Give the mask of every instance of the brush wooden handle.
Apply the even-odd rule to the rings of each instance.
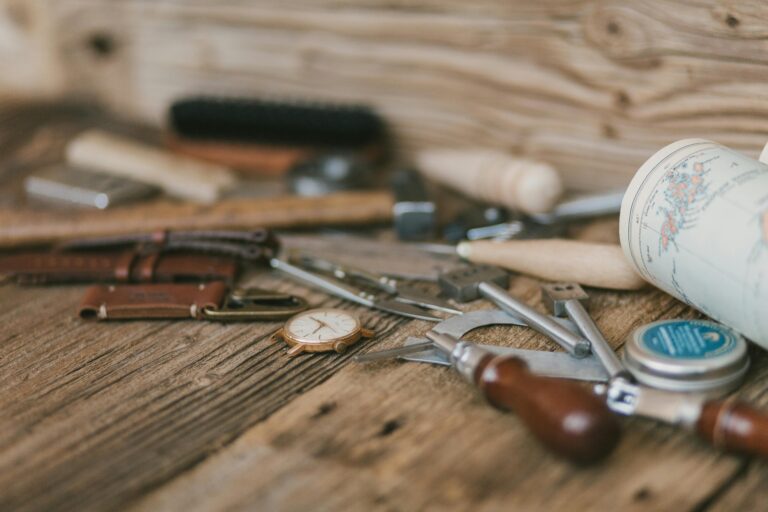
[[[417,156],[418,168],[422,174],[432,180],[456,190],[472,198],[498,204],[527,213],[544,213],[552,209],[561,195],[563,189],[560,177],[553,167],[547,164],[526,159],[514,158],[502,152],[487,150],[467,150],[433,149],[421,151]]]
[[[701,415],[696,425],[697,432],[715,447],[730,451],[759,456],[764,459],[768,459],[768,416],[749,406],[741,403],[728,400],[721,401],[710,401],[704,404]]]
[[[633,290],[642,288],[647,284],[632,268],[626,260],[619,245],[593,243],[561,239],[547,239],[545,240],[518,240],[501,242],[485,241],[461,242],[457,248],[458,255],[475,263],[488,264],[547,280],[560,282],[569,281],[589,286],[622,290]]]
[[[160,187],[169,195],[183,199],[206,203],[216,201],[225,189],[230,188],[236,181],[233,173],[225,167],[182,156],[129,139],[98,130],[89,130],[77,136],[68,144],[66,152],[67,160],[70,164],[99,172],[120,176]]]
[[[555,453],[576,463],[587,464],[601,460],[613,450],[620,438],[620,425],[603,400],[577,384],[569,381],[538,376],[529,371],[524,361],[515,357],[487,355],[479,364],[475,374],[476,383],[491,404],[500,409],[514,411],[542,443]]]
[[[0,210],[0,247],[6,247],[57,242],[69,239],[140,233],[169,229],[183,230],[277,228],[364,224],[392,221],[393,196],[386,191],[340,193],[319,197],[301,197],[293,196],[253,199],[227,199],[211,205],[202,205],[161,201],[100,211],[80,211],[68,212],[64,215],[59,212]]]
[[[318,148],[281,146],[252,143],[244,143],[213,140],[191,140],[169,134],[165,140],[168,147],[176,153],[233,168],[246,174],[269,176],[282,176],[296,163],[318,152]]]

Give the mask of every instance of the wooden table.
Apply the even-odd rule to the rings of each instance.
[[[315,304],[338,306],[358,311],[379,336],[344,353],[287,358],[284,344],[270,339],[280,322],[224,324],[193,321],[82,322],[73,315],[84,287],[76,286],[37,288],[8,285],[0,288],[0,510],[281,510],[343,511],[442,510],[764,510],[768,503],[768,464],[715,452],[687,432],[641,419],[626,419],[623,440],[615,453],[600,466],[580,469],[553,457],[532,439],[514,415],[501,413],[487,406],[456,374],[444,368],[396,361],[364,366],[351,362],[353,354],[397,346],[410,334],[425,333],[428,324],[361,309],[285,281],[265,270],[248,273],[243,282],[302,293]],[[592,312],[609,340],[618,348],[632,329],[659,318],[694,317],[696,313],[662,292],[653,290],[633,293],[593,292]],[[556,345],[527,328],[497,327],[473,332],[472,339],[543,350],[557,350]],[[755,349],[747,383],[738,394],[764,407],[768,406],[768,356]],[[511,293],[543,309],[536,280],[515,276]],[[489,307],[480,300],[471,309]]]

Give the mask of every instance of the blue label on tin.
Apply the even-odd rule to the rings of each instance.
[[[641,336],[640,342],[643,347],[651,351],[671,358],[686,359],[696,359],[716,357],[727,353],[737,348],[737,338],[729,331],[715,324],[703,323],[695,321],[680,320],[667,322],[649,327]]]

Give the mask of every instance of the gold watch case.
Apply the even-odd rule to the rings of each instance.
[[[283,341],[291,347],[287,352],[287,356],[295,356],[305,352],[325,352],[334,351],[338,353],[344,353],[349,347],[363,338],[371,338],[376,334],[372,331],[363,327],[359,317],[345,310],[334,308],[318,308],[302,312],[290,318],[280,330],[275,333],[274,337]],[[295,335],[290,329],[291,323],[302,317],[311,316],[320,313],[329,313],[354,319],[355,324],[350,333],[326,340],[315,340]]]

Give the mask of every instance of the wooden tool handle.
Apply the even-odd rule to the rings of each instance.
[[[157,186],[172,196],[199,202],[211,202],[216,200],[222,191],[235,184],[235,175],[225,167],[182,156],[129,139],[98,130],[89,130],[75,137],[67,146],[67,160],[71,164],[107,174],[116,175]]]
[[[552,281],[563,282],[568,281],[596,287],[623,290],[640,289],[647,284],[632,268],[626,260],[620,246],[561,239],[548,239],[546,240],[518,240],[501,242],[485,241],[461,242],[457,248],[458,255],[475,263],[495,265],[517,272]]]
[[[161,201],[100,211],[83,211],[69,212],[65,215],[56,212],[0,210],[0,247],[7,247],[57,242],[71,239],[142,233],[168,229],[183,230],[275,228],[365,224],[390,221],[392,217],[393,197],[388,191],[338,193],[320,197],[306,197],[290,196],[255,199],[229,199],[210,205],[204,205]]]
[[[716,447],[731,451],[768,458],[768,416],[753,408],[742,403],[725,400],[726,401],[710,401],[704,404],[700,417],[696,425],[696,429],[699,435]]]
[[[473,198],[498,204],[528,213],[545,213],[552,209],[562,193],[563,189],[559,174],[548,164],[512,157],[502,152],[487,150],[466,150],[434,149],[421,151],[417,156],[418,168],[425,176],[439,183],[454,189]]]
[[[541,442],[557,454],[577,463],[586,464],[596,462],[608,455],[617,444],[620,436],[620,426],[618,420],[610,411],[601,399],[576,383],[550,378],[537,376],[529,371],[525,362],[515,357],[494,356],[488,355],[479,365],[475,373],[475,381],[491,404],[500,409],[514,411]]]

